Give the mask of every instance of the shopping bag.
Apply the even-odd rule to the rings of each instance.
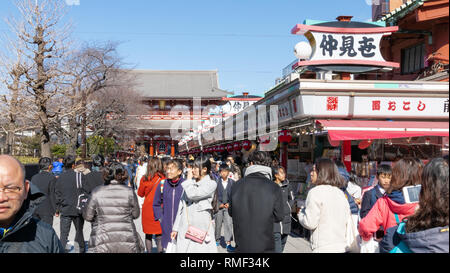
[[[172,240],[172,241],[168,243],[166,250],[165,254],[166,253],[176,253],[176,240]]]
[[[360,253],[379,253],[379,242],[378,242],[372,238],[368,241],[366,241],[362,240],[361,242]]]
[[[357,230],[355,222],[351,213],[347,221],[346,230],[346,252],[351,253],[360,253],[361,242],[361,238],[358,231]]]

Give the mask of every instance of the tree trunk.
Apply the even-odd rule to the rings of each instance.
[[[86,157],[87,159],[87,147],[86,142],[87,144],[86,135],[86,126],[87,126],[86,122],[87,118],[86,109],[86,97],[84,93],[82,95],[82,111],[81,130],[81,158],[85,159]]]
[[[10,131],[8,131],[6,141],[7,145],[6,154],[13,155],[14,155],[14,132]]]
[[[77,126],[75,118],[71,118],[71,119],[69,122],[69,127],[70,125],[69,132],[69,146],[66,152],[66,155],[69,155],[76,156],[76,152],[78,141],[78,136],[79,130],[77,130]]]

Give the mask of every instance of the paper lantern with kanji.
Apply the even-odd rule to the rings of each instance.
[[[229,153],[233,152],[234,148],[234,145],[230,143],[228,145],[227,143],[226,149]]]
[[[282,130],[279,134],[279,141],[282,143],[290,143],[292,140],[292,135],[290,131],[286,130]]]
[[[235,151],[240,151],[242,150],[242,146],[241,142],[236,142],[233,144],[234,150]]]
[[[244,140],[246,141],[243,141],[242,146],[243,147],[245,151],[249,151],[251,149],[252,143],[252,142],[248,140]]]

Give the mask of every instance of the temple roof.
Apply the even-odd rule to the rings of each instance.
[[[132,70],[131,72],[136,78],[136,91],[142,95],[142,97],[160,99],[164,98],[169,99],[177,99],[198,97],[219,100],[226,96],[234,93],[223,90],[219,88],[217,71],[167,71],[145,70]]]

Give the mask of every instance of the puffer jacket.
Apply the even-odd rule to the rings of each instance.
[[[30,183],[30,190],[27,198],[24,202],[9,232],[6,233],[5,236],[0,238],[0,253],[64,253],[63,248],[53,228],[46,223],[37,219],[32,216],[37,206],[42,202],[45,197],[43,193],[39,192],[38,188],[34,185]]]
[[[143,253],[145,249],[142,240],[135,227],[133,220],[138,218],[140,214],[140,209],[137,197],[132,188],[113,180],[110,185],[100,186],[94,189],[85,209],[83,216],[86,221],[93,222],[93,225],[89,242],[89,253]]]
[[[398,214],[399,221],[403,221],[404,218],[413,214],[418,204],[416,203],[408,204],[401,200],[394,201],[388,196],[384,196],[384,197],[377,200],[377,201],[370,211],[359,223],[359,233],[364,241],[368,241],[372,238],[374,233],[382,226],[385,231],[385,235],[388,229],[397,225],[395,214]]]
[[[395,226],[387,230],[386,235],[380,243],[380,253],[388,253],[398,245],[402,242],[408,247],[411,252],[416,253],[449,253],[449,227],[438,227],[425,230],[417,232],[401,234],[397,232],[399,226]]]

